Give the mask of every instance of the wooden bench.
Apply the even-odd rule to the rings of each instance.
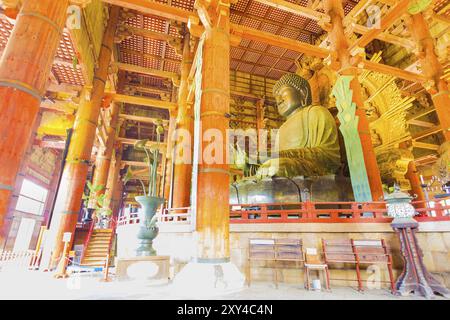
[[[392,257],[387,248],[384,239],[378,240],[358,240],[350,239],[328,240],[322,239],[323,256],[326,264],[343,263],[354,264],[356,270],[358,285],[358,290],[363,291],[362,278],[361,280],[360,266],[364,264],[385,264],[388,270],[391,288],[391,292],[395,294],[395,287],[392,269]]]
[[[247,268],[247,280],[248,286],[250,286],[251,280],[251,263],[257,261],[273,261],[275,264],[275,270],[274,275],[276,288],[278,288],[277,262],[285,261],[299,263],[304,263],[304,258],[302,240],[300,239],[249,239],[249,250]]]

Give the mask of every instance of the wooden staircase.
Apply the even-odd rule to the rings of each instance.
[[[111,244],[112,238],[114,234],[112,229],[93,229],[87,244],[80,264],[81,266],[96,267],[105,267],[105,260],[109,253]]]

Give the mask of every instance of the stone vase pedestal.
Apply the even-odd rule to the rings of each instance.
[[[412,218],[395,218],[391,224],[392,227],[399,237],[401,245],[401,252],[404,263],[404,268],[396,283],[397,294],[404,296],[411,294],[413,292],[417,295],[422,295],[428,299],[432,298],[436,293],[446,297],[450,297],[450,291],[437,281],[427,270],[423,262],[423,254],[418,242],[415,234],[418,230],[418,223]]]
[[[121,258],[116,260],[116,276],[119,281],[141,281],[151,285],[160,285],[169,283],[170,257],[168,256],[142,256],[140,257]]]

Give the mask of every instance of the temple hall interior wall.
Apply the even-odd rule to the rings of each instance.
[[[31,147],[22,167],[17,179],[14,193],[9,206],[9,214],[11,221],[7,240],[5,244],[5,250],[13,250],[22,218],[35,220],[35,222],[29,248],[34,250],[40,231],[40,227],[44,225],[48,220],[50,213],[53,200],[55,196],[60,169],[60,156],[52,150],[39,147],[35,145]],[[47,189],[48,193],[44,209],[42,215],[37,215],[19,211],[15,209],[22,185],[24,179],[29,180],[38,185]]]
[[[321,239],[384,239],[392,252],[394,267],[394,278],[396,279],[401,271],[403,262],[400,253],[400,244],[396,235],[392,230],[389,224],[374,224],[370,223],[350,224],[258,224],[246,225],[232,224],[230,232],[231,258],[232,262],[236,264],[245,275],[247,271],[248,242],[250,238],[295,238],[303,240],[304,248],[315,247],[321,252]],[[450,286],[450,222],[426,222],[421,224],[417,237],[424,254],[424,262],[429,271],[436,275],[446,286]],[[188,232],[164,232],[164,226],[156,240],[154,246],[159,255],[171,255],[171,276],[177,273],[190,259],[195,253],[194,236]],[[331,286],[349,286],[356,287],[356,273],[353,265],[330,265]],[[294,263],[287,262],[277,265],[279,281],[294,284],[303,284],[304,276],[302,267],[296,267]],[[252,264],[251,281],[257,281],[272,282],[274,275],[274,265],[270,262],[260,262]],[[381,264],[379,273],[383,288],[388,288],[388,272],[386,267]],[[374,279],[373,273],[363,268],[361,274],[363,281]]]

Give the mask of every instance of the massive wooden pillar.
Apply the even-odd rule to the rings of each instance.
[[[172,207],[175,208],[190,207],[190,202],[192,169],[193,126],[193,109],[187,102],[189,87],[188,79],[193,61],[193,57],[190,48],[190,37],[187,33],[184,38],[180,88],[179,89],[178,104],[177,129],[186,133],[189,133],[187,137],[183,135],[183,139],[190,138],[190,141],[183,141],[182,143],[188,143],[189,153],[188,161],[180,161],[182,160],[180,155],[173,155],[174,161],[174,165],[172,183]],[[177,137],[177,143],[181,143],[178,135]]]
[[[444,73],[443,67],[439,61],[435,49],[434,40],[431,35],[429,29],[429,25],[424,17],[424,13],[421,12],[416,14],[411,15],[408,24],[413,39],[417,42],[417,46],[419,49],[418,57],[420,62],[422,72],[429,80],[425,86],[431,96],[441,127],[444,136],[446,141],[450,141],[450,92],[447,82],[441,78]]]
[[[0,124],[0,185],[0,243],[4,242],[5,235],[2,225],[14,187],[16,177],[32,131],[33,125],[36,119],[42,97],[45,91],[49,75],[59,41],[62,35],[69,0],[61,0],[57,1],[49,0],[25,0],[0,62]]]
[[[112,160],[109,171],[105,194],[105,203],[113,213],[113,217],[117,217],[121,202],[122,196],[123,186],[123,182],[120,176],[120,171],[122,167],[123,144],[115,144],[112,156]],[[125,132],[124,126],[122,126],[124,120],[119,118],[117,126],[121,129],[117,132],[117,136],[123,136]]]
[[[230,60],[230,4],[228,0],[215,0],[211,1],[197,0],[195,4],[205,29],[197,49],[195,82],[196,88],[194,111],[195,119],[195,139],[199,139],[194,147],[193,184],[192,197],[196,223],[196,231],[193,236],[196,241],[196,249],[195,259],[186,265],[176,276],[174,280],[174,287],[180,292],[199,296],[238,290],[242,288],[245,279],[238,269],[230,260],[229,227],[229,166],[227,162],[227,137],[229,125],[229,116],[230,84],[229,78]],[[197,288],[196,292],[192,292],[192,288]]]
[[[226,162],[227,147],[226,143],[227,131],[229,127],[229,113],[230,89],[229,85],[230,52],[229,13],[225,17],[221,16],[221,25],[217,27],[206,28],[203,52],[202,97],[200,110],[201,130],[201,140],[202,160],[198,170],[197,209],[198,254],[197,258],[201,261],[222,262],[228,262],[230,257],[229,244],[229,166]],[[211,129],[222,136],[214,136],[215,141],[205,141],[206,132]],[[216,160],[209,164],[207,157],[213,154],[207,152],[207,149],[211,148],[210,144],[214,144]],[[218,155],[222,153],[222,159]]]
[[[72,138],[62,179],[61,185],[56,204],[54,217],[56,221],[52,222],[52,228],[56,232],[51,268],[61,256],[64,245],[62,241],[64,232],[75,232],[78,215],[81,207],[81,201],[91,157],[92,149],[94,142],[98,120],[108,73],[108,69],[111,59],[115,33],[120,11],[120,7],[111,7],[109,21],[104,36],[99,58],[99,64],[94,76],[92,93],[85,91],[82,92],[82,99],[76,116]]]
[[[106,145],[100,149],[98,153],[96,158],[95,169],[92,183],[95,186],[103,186],[104,188],[97,192],[96,196],[98,196],[105,193],[108,179],[116,136],[116,132],[119,118],[120,108],[120,104],[112,102],[111,106],[110,117],[109,125],[106,130],[107,135],[106,138]]]
[[[358,132],[362,147],[364,157],[364,161],[371,191],[372,200],[377,201],[383,196],[382,183],[371,138],[369,127],[369,123],[365,114],[363,100],[361,90],[361,86],[358,80],[358,73],[350,54],[348,41],[345,35],[343,21],[344,13],[341,1],[329,0],[324,0],[324,7],[325,13],[329,15],[331,20],[331,28],[329,35],[335,60],[332,65],[339,75],[354,76],[350,84],[350,88],[353,92],[352,100],[356,105],[355,115],[359,117],[358,126]]]
[[[172,202],[170,198],[170,191],[173,172],[174,157],[173,156],[174,152],[173,151],[174,142],[172,138],[175,132],[176,128],[176,121],[177,119],[176,114],[177,110],[171,108],[170,112],[169,127],[167,133],[166,142],[167,140],[166,159],[165,168],[163,178],[163,189],[164,189],[162,193],[164,198],[168,200],[168,207],[171,207]]]
[[[122,154],[122,146],[118,146],[114,151],[112,157],[112,161],[109,170],[108,178],[106,186],[105,195],[105,205],[109,207],[113,214],[113,216],[116,216],[120,201],[119,192],[123,183],[120,179],[120,175]]]

